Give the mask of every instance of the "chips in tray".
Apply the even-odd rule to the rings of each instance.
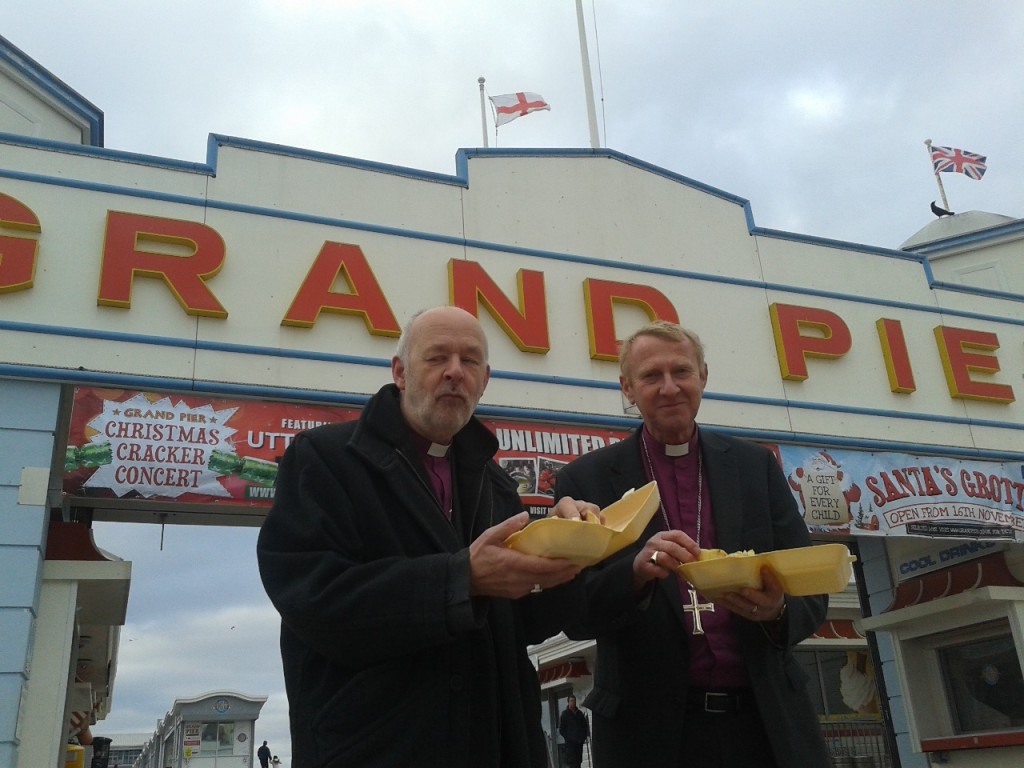
[[[747,551],[723,555],[722,550],[705,550],[710,556],[694,562],[680,565],[678,571],[689,583],[703,595],[710,598],[747,587],[755,589],[762,589],[761,567],[767,566],[778,578],[786,594],[800,596],[840,592],[845,589],[850,579],[854,558],[844,544],[832,543],[799,548],[787,549],[757,554]]]
[[[660,498],[656,484],[651,482],[640,488],[629,491],[619,500],[603,509],[604,524],[595,519],[583,520],[552,517],[534,521],[506,539],[504,545],[523,553],[552,558],[564,558],[581,567],[592,566],[637,540],[659,506]]]

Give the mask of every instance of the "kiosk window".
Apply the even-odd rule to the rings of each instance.
[[[235,724],[231,722],[224,723],[208,722],[203,724],[202,735],[202,743],[200,753],[200,757],[209,757],[221,755],[231,755],[233,751],[234,729]]]
[[[1024,685],[1020,663],[1008,621],[1004,619],[988,623],[976,628],[971,639],[942,646],[937,648],[945,687],[956,733],[962,734],[1024,727]]]

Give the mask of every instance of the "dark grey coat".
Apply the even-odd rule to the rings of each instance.
[[[673,577],[655,583],[648,600],[638,599],[632,588],[632,561],[641,545],[665,525],[657,513],[636,544],[583,574],[587,595],[583,618],[567,632],[576,639],[598,638],[594,687],[584,703],[593,713],[593,753],[598,768],[632,765],[685,765],[680,725],[685,711],[689,659],[683,605]],[[776,458],[766,448],[701,428],[700,442],[711,498],[718,547],[730,551],[750,549],[760,552],[809,545],[810,537]],[[813,633],[825,619],[827,596],[788,598],[781,639],[770,638],[761,625],[739,618],[734,618],[754,693],[779,765],[784,768],[809,768],[831,764],[807,691],[808,677],[792,654],[792,646]],[[584,499],[605,507],[628,490],[646,484],[637,432],[625,440],[582,457],[562,469],[557,479],[557,495]]]
[[[525,647],[559,632],[570,586],[517,600],[471,598],[468,543],[489,527],[522,511],[514,483],[492,460],[498,443],[475,418],[456,436],[452,451],[457,503],[455,525],[448,522],[433,495],[399,409],[398,389],[389,384],[373,397],[357,422],[324,426],[298,435],[281,461],[274,504],[258,536],[258,559],[264,587],[282,617],[281,648],[289,704],[294,768],[393,766],[501,766],[505,768],[540,768],[548,763],[542,732],[539,683]]]

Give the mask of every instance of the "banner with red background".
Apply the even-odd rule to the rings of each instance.
[[[65,460],[64,493],[72,497],[132,499],[142,501],[176,501],[184,503],[269,505],[272,501],[278,461],[297,432],[322,424],[355,419],[359,413],[358,409],[252,401],[231,401],[191,395],[171,395],[104,389],[78,388],[75,393]]]
[[[278,461],[297,432],[327,423],[355,420],[361,411],[354,408],[217,399],[203,396],[161,394],[80,387],[75,393],[65,464],[63,492],[76,499],[115,498],[148,501],[269,506],[273,500]],[[582,454],[619,440],[628,433],[597,428],[565,427],[483,419],[500,440],[496,460],[518,482],[521,498],[533,514],[545,514],[553,502],[553,479],[557,469]]]

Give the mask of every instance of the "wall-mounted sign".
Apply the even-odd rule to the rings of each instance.
[[[198,396],[161,394],[82,388],[75,392],[65,463],[64,492],[72,497],[133,499],[141,501],[168,501],[268,505],[272,499],[278,461],[297,432],[321,424],[355,418],[359,411],[344,408],[245,401],[230,401]]]
[[[217,399],[205,397],[80,388],[75,393],[65,464],[64,492],[75,499],[131,499],[140,503],[178,501],[183,503],[271,505],[279,460],[297,432],[327,423],[348,421],[357,418],[360,410],[350,408]],[[555,472],[576,457],[621,439],[627,432],[574,426],[542,425],[501,420],[483,420],[498,437],[499,449],[495,459],[517,482],[522,499],[533,514],[545,514],[553,502]]]
[[[778,448],[791,488],[797,493],[804,517],[812,532],[841,532],[859,535],[911,535],[928,537],[1024,541],[1024,463],[959,460],[945,457],[924,457],[905,454],[813,449],[805,447],[784,445]]]

